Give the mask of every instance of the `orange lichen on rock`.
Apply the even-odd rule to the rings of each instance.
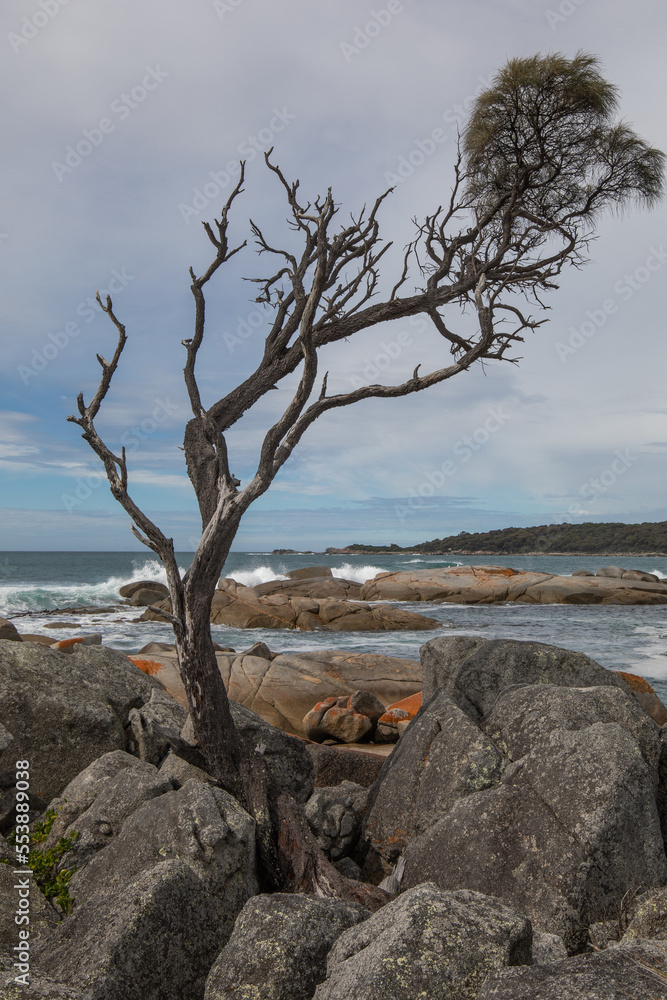
[[[395,709],[403,710],[407,713],[407,717],[411,719],[415,716],[422,706],[422,693],[418,692],[388,706],[386,710],[387,713]]]
[[[83,637],[73,637],[75,638],[64,639],[52,644],[52,648],[63,650],[70,648],[74,645],[83,643],[84,639]]]
[[[622,671],[613,671],[626,682],[633,692],[641,692],[655,694],[654,690],[650,684],[643,678],[634,674]]]
[[[338,700],[335,696],[331,696],[314,705],[312,711],[318,713],[323,713],[336,706]]]
[[[156,674],[163,669],[163,664],[157,661],[133,657],[128,657],[138,668],[148,675]]]
[[[661,727],[667,724],[667,708],[659,698],[650,684],[643,677],[622,671],[614,671],[617,675],[623,679],[649,716]]]
[[[402,709],[394,708],[393,709],[389,709],[378,719],[378,724],[396,724],[399,722],[409,720],[408,712]]]

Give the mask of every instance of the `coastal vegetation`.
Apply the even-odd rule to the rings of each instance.
[[[49,836],[57,815],[56,810],[48,810],[42,819],[34,823],[31,835],[27,866],[33,873],[36,886],[47,900],[57,904],[63,914],[68,915],[72,913],[73,902],[69,892],[69,881],[76,870],[60,867],[61,859],[70,851],[79,836],[78,831],[73,831],[65,837],[61,837],[54,846],[47,848],[41,846]],[[13,847],[15,843],[15,831],[12,831],[6,840]],[[11,864],[9,859],[3,863]]]
[[[636,524],[587,522],[575,525],[566,523],[501,529],[474,533],[463,531],[457,534],[409,546],[401,547],[394,543],[386,546],[377,546],[355,543],[342,549],[327,548],[327,553],[359,553],[378,554],[411,553],[437,555],[518,555],[522,554],[597,555],[640,555],[663,556],[667,554],[667,522],[644,522]]]

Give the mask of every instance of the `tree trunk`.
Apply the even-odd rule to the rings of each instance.
[[[210,630],[209,613],[204,599],[193,609],[186,596],[184,628],[181,635],[176,635],[176,644],[181,676],[186,692],[197,745],[207,759],[212,773],[224,788],[240,800],[243,796],[242,773],[242,743],[232,719],[227,696],[217,662]]]
[[[177,629],[176,643],[181,675],[187,694],[197,747],[206,760],[207,769],[223,788],[236,798],[255,820],[261,882],[264,889],[308,893],[323,897],[335,897],[359,903],[374,911],[392,898],[375,887],[346,878],[328,861],[311,832],[302,809],[274,780],[261,753],[257,753],[240,736],[232,718],[229,703],[217,662],[210,631],[209,611],[212,597],[187,581],[184,597],[184,629]]]

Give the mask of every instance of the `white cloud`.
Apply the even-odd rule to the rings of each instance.
[[[0,443],[0,458],[21,457],[39,453],[39,449],[31,445],[6,444]]]
[[[131,481],[160,505],[187,486],[180,443],[190,409],[182,383],[183,339],[192,335],[193,304],[187,267],[201,273],[212,257],[199,220],[218,212],[223,195],[203,195],[206,183],[240,155],[238,147],[267,128],[276,107],[296,116],[275,136],[276,158],[308,197],[332,185],[342,220],[386,187],[385,173],[437,127],[445,126],[448,139],[388,199],[381,213],[382,235],[396,243],[385,262],[385,284],[413,231],[411,221],[448,198],[457,120],[475,89],[511,56],[558,49],[570,55],[580,47],[600,54],[606,75],[620,87],[623,113],[652,143],[667,149],[664,44],[667,8],[658,0],[582,4],[553,31],[544,14],[550,5],[511,0],[405,2],[402,14],[347,63],[339,48],[370,15],[351,0],[328,5],[246,0],[221,21],[210,1],[188,6],[165,0],[159,10],[121,0],[110,8],[70,3],[16,54],[7,45],[0,76],[11,99],[0,110],[5,146],[6,198],[0,245],[7,291],[3,301],[3,411],[0,415],[1,467],[14,484],[40,476],[40,501],[58,506],[63,480],[101,474],[78,429],[64,423],[81,388],[90,400],[100,376],[94,353],[113,354],[116,331],[87,301],[97,288],[111,286],[118,315],[127,326],[128,344],[97,424],[112,449],[128,446]],[[661,272],[625,301],[614,285],[636,270],[665,231],[667,207],[602,222],[590,267],[562,275],[561,289],[549,296],[551,323],[526,340],[519,370],[496,365],[409,400],[373,403],[328,416],[313,427],[272,489],[282,501],[332,496],[340,506],[377,497],[404,497],[421,486],[486,419],[488,408],[517,393],[523,402],[508,422],[469,458],[440,492],[444,504],[458,496],[476,497],[479,511],[522,511],[541,516],[564,507],[555,497],[577,498],[581,485],[605,470],[617,449],[631,448],[640,458],[594,505],[579,503],[594,516],[662,509],[663,376],[667,361]],[[254,310],[255,287],[239,280],[271,267],[248,247],[215,276],[207,292],[208,335],[198,364],[206,402],[232,390],[251,370],[262,352],[259,334],[230,352],[223,337]],[[285,202],[257,154],[248,165],[247,191],[233,216],[233,239],[244,239],[247,216],[255,217],[278,244],[285,239]],[[394,323],[326,351],[331,387],[341,388],[386,354],[403,325]],[[262,435],[289,396],[282,384],[229,436],[233,470],[244,480],[253,472]],[[407,327],[414,340],[383,372],[389,382],[403,379],[415,366],[441,364],[443,342],[430,331]],[[620,308],[563,364],[556,349],[612,296]],[[114,126],[59,182],[51,166],[107,116]],[[111,105],[140,84],[148,65],[168,75],[122,116]],[[34,8],[7,5],[0,16],[6,38]],[[198,189],[209,204],[186,226],[178,205],[194,202]],[[152,416],[159,398],[174,401],[163,421]],[[359,524],[376,528],[375,516],[359,508]]]

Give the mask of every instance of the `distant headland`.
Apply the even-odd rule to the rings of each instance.
[[[326,554],[389,554],[470,555],[605,555],[625,556],[638,555],[656,557],[667,557],[667,521],[634,524],[612,523],[553,524],[521,528],[515,527],[480,533],[462,532],[456,535],[403,547],[394,543],[384,546],[355,543],[342,548],[327,547]]]

